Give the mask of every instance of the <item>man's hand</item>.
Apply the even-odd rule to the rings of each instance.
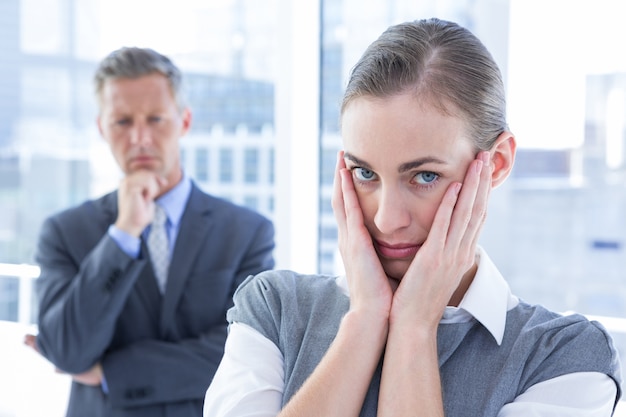
[[[71,374],[72,379],[77,382],[81,383],[85,385],[96,386],[100,386],[102,381],[103,374],[102,369],[100,363],[96,363],[92,368],[85,372],[78,374]],[[24,344],[32,348],[36,352],[40,354],[39,350],[36,343],[36,336],[31,334],[26,334],[24,338]],[[55,372],[63,374],[67,373],[55,367]]]
[[[139,170],[128,175],[121,181],[118,191],[118,218],[116,219],[115,226],[129,234],[138,237],[148,224],[153,220],[155,207],[154,200],[162,193],[164,188],[167,184],[167,180],[150,171],[144,170]]]
[[[92,368],[85,372],[78,374],[71,374],[73,380],[80,383],[85,385],[96,386],[100,386],[102,382],[103,375],[102,368],[100,363],[96,363]]]

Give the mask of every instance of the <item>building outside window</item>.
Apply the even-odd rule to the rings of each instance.
[[[219,178],[222,183],[232,183],[234,178],[234,158],[232,149],[220,149],[219,154],[220,155],[219,162]]]
[[[208,149],[204,148],[197,148],[195,156],[195,179],[200,182],[207,182],[209,179],[209,153]]]

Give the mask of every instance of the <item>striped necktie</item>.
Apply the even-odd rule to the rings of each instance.
[[[166,228],[167,215],[161,206],[155,204],[155,213],[148,238],[147,243],[153,268],[160,291],[164,293],[166,284],[170,259],[168,240]]]

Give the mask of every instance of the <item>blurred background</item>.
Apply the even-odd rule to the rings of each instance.
[[[48,215],[116,188],[121,175],[95,125],[96,107],[91,78],[99,59],[121,46],[151,47],[170,56],[185,72],[187,97],[194,113],[192,132],[181,141],[185,171],[206,191],[260,211],[276,223],[277,267],[307,272],[341,273],[341,263],[336,247],[337,232],[330,203],[335,158],[341,142],[338,127],[338,107],[350,69],[367,46],[389,25],[403,21],[434,16],[459,22],[483,40],[502,69],[507,88],[509,127],[517,135],[519,149],[512,178],[493,192],[490,211],[481,242],[519,297],[561,312],[577,311],[602,322],[612,332],[622,356],[626,359],[626,148],[626,54],[622,45],[626,35],[621,0],[379,0],[175,0],[0,0],[0,417],[64,416],[69,379],[21,344],[25,331],[36,331],[36,309],[31,288],[40,271],[32,262],[39,226]]]

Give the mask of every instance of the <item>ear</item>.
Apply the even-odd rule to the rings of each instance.
[[[102,138],[103,137],[106,141],[106,138],[105,138],[102,126],[102,122],[101,117],[99,114],[96,119],[96,123],[98,128],[98,130]]]
[[[492,177],[492,187],[498,187],[508,177],[513,167],[516,149],[516,143],[514,135],[510,132],[506,131],[499,135],[494,144],[490,152],[491,156],[491,164],[493,168]]]
[[[182,110],[182,133],[181,137],[187,134],[191,126],[192,117],[192,113],[189,107],[187,107]]]

